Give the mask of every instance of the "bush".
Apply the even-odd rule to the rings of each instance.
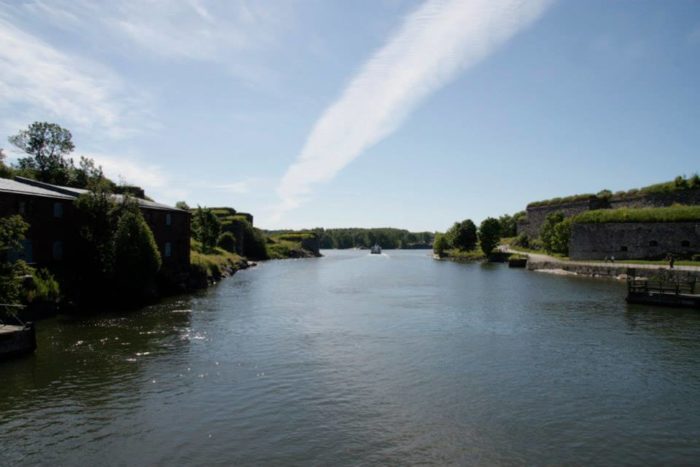
[[[135,204],[126,208],[119,218],[115,233],[115,278],[118,289],[128,301],[149,296],[154,289],[156,277],[161,265],[161,257],[152,232],[144,219],[142,213]]]
[[[204,209],[198,207],[192,219],[192,229],[193,237],[200,241],[205,249],[206,250],[212,249],[216,246],[221,230],[221,223],[217,216],[209,209]]]
[[[436,233],[433,245],[433,249],[434,253],[441,257],[443,257],[447,249],[449,249],[449,243],[446,238],[444,234]]]
[[[473,250],[475,248],[477,241],[477,230],[475,224],[469,218],[461,222],[457,222],[450,228],[446,234],[448,241],[452,247],[462,250],[467,251]]]
[[[481,224],[479,230],[479,235],[478,235],[481,248],[485,255],[490,255],[495,247],[497,246],[500,239],[500,226],[499,221],[493,218],[486,218]]]
[[[59,284],[51,273],[45,269],[31,271],[32,278],[31,285],[26,292],[26,299],[27,303],[40,302],[54,303],[58,301],[60,294],[60,289]]]
[[[227,251],[233,253],[236,251],[236,240],[234,236],[231,232],[224,232],[218,237],[217,245]]]
[[[517,236],[515,240],[513,241],[513,245],[522,247],[527,248],[531,247],[530,246],[530,240],[527,234],[525,233],[521,233],[521,234]]]

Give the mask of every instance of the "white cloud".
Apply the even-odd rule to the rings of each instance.
[[[286,211],[296,208],[307,199],[314,185],[328,181],[364,151],[397,129],[405,117],[424,99],[456,76],[458,72],[476,64],[519,31],[537,19],[551,2],[547,0],[429,0],[407,17],[398,31],[371,58],[351,81],[338,100],[328,107],[313,127],[298,158],[288,169],[277,189],[281,201],[276,211],[277,218]]]
[[[15,120],[21,115],[29,120],[56,120],[85,129],[100,129],[110,136],[122,136],[133,129],[134,117],[141,117],[140,106],[133,105],[136,100],[133,91],[128,92],[119,78],[109,70],[99,65],[62,52],[34,36],[18,28],[4,17],[0,17],[0,109],[7,115],[11,109]],[[141,101],[145,96],[137,96]]]

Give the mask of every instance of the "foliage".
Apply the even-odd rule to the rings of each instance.
[[[445,251],[450,247],[449,243],[445,235],[441,233],[436,233],[434,239],[433,245],[433,249],[434,253],[441,257],[445,256]]]
[[[321,249],[369,248],[375,244],[379,244],[383,249],[414,248],[430,248],[434,234],[430,232],[410,232],[404,229],[388,228],[340,228],[330,229],[317,228],[309,230],[295,231],[287,230],[265,231],[268,235],[291,234],[314,235],[318,237]]]
[[[154,291],[156,276],[161,266],[161,256],[153,235],[136,203],[128,203],[122,207],[122,211],[117,223],[114,237],[115,259],[114,266],[115,282],[119,290],[128,294],[127,299],[137,299],[146,297]]]
[[[219,237],[217,241],[217,246],[229,252],[235,253],[236,249],[236,240],[234,236],[231,232],[223,232]]]
[[[6,156],[2,148],[0,148],[0,178],[10,178],[13,176],[13,172],[12,168],[8,166],[5,162]]]
[[[569,247],[569,242],[571,234],[571,227],[572,223],[571,218],[567,218],[554,226],[554,232],[551,245],[551,252],[564,255],[568,255]]]
[[[175,205],[176,208],[188,211],[191,209],[185,201],[178,201]]]
[[[490,255],[495,247],[497,246],[501,237],[500,224],[499,220],[491,217],[484,219],[480,225],[478,234],[480,246],[485,255]]]
[[[597,195],[589,194],[574,195],[569,197],[557,198],[535,202],[528,204],[528,208],[543,206],[548,206],[590,200],[598,200],[602,201],[619,200],[647,195],[666,194],[691,189],[696,189],[700,188],[700,177],[697,173],[689,177],[677,176],[674,180],[625,191],[619,191],[612,195],[610,190],[602,190]]]
[[[234,270],[245,266],[245,262],[239,255],[227,251],[221,248],[216,248],[205,251],[201,243],[193,239],[191,242],[191,253],[190,258],[191,268],[191,274],[201,276],[210,280],[217,280],[231,270]]]
[[[0,218],[0,256],[5,256],[11,250],[20,250],[24,236],[30,225],[26,223],[20,215],[14,215],[9,217]]]
[[[472,220],[468,219],[461,222],[457,222],[447,231],[446,235],[450,244],[453,247],[461,250],[468,251],[472,250],[475,248],[477,241],[477,230],[475,225]]]
[[[462,250],[453,248],[445,251],[443,257],[448,258],[455,261],[481,261],[487,258],[481,250],[476,248],[471,250]]]
[[[525,233],[520,233],[515,239],[512,243],[512,245],[527,248],[529,248],[530,244],[530,240],[527,234]]]
[[[544,248],[547,252],[567,255],[571,230],[572,218],[566,218],[562,212],[556,212],[548,215],[540,230],[540,239]]]
[[[42,122],[33,122],[28,128],[9,138],[10,142],[29,156],[18,159],[18,167],[24,171],[34,172],[37,179],[41,181],[63,185],[67,183],[70,177],[71,162],[66,157],[74,148],[71,132],[54,123]]]
[[[192,221],[192,229],[193,237],[200,242],[201,242],[205,250],[213,249],[217,244],[218,239],[221,232],[221,223],[216,215],[209,209],[198,207],[195,212]]]
[[[610,209],[590,211],[579,214],[571,220],[575,223],[614,223],[647,222],[675,222],[700,221],[700,206],[688,206],[674,205],[676,206],[653,208],[628,208]]]
[[[58,282],[52,274],[47,269],[43,269],[39,270],[32,270],[31,273],[32,278],[31,283],[27,288],[26,293],[26,300],[28,303],[41,302],[50,302],[54,303],[58,301],[60,294],[60,287]]]
[[[526,215],[525,211],[521,211],[511,216],[507,214],[500,216],[498,220],[500,227],[500,232],[502,237],[515,237],[517,234],[517,223]]]
[[[550,252],[553,251],[553,246],[555,239],[555,226],[564,220],[565,216],[563,212],[556,212],[554,213],[550,213],[546,218],[540,229],[540,238],[544,246],[545,250]]]

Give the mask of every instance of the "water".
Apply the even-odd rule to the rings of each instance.
[[[38,323],[38,350],[34,356],[0,364],[0,465],[27,464],[66,465],[197,465],[518,464],[691,464],[700,458],[700,312],[625,306],[623,283],[556,276],[509,269],[503,265],[435,262],[422,250],[369,255],[364,251],[329,252],[325,258],[271,262],[239,274],[198,295],[170,300],[138,312],[75,320],[61,318]]]

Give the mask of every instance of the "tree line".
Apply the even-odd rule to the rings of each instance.
[[[430,232],[411,232],[407,230],[394,228],[317,228],[308,230],[297,231],[291,230],[281,230],[267,231],[269,235],[286,234],[298,234],[311,233],[318,237],[321,249],[371,248],[373,245],[377,244],[386,249],[418,249],[422,248],[429,249],[433,243],[434,233]]]

